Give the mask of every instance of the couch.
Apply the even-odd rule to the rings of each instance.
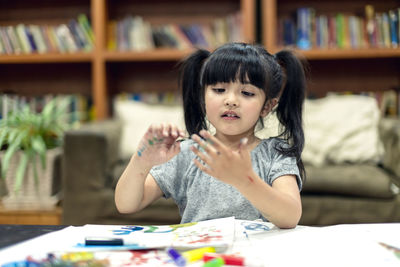
[[[300,224],[305,225],[328,225],[344,223],[400,222],[400,119],[380,119],[377,127],[384,151],[377,162],[372,161],[352,162],[347,159],[342,162],[327,161],[316,164],[306,164],[307,178],[301,193],[303,209],[303,213]],[[118,119],[89,123],[76,130],[68,131],[65,136],[64,149],[62,162],[63,214],[63,224],[74,225],[80,225],[89,223],[110,224],[168,224],[179,223],[180,219],[178,210],[174,202],[170,199],[161,199],[140,212],[128,215],[119,213],[116,209],[114,202],[114,191],[117,180],[128,162],[126,156],[121,156],[121,148],[122,136],[125,121]]]
[[[303,213],[300,224],[307,225],[328,225],[344,223],[400,222],[400,119],[380,119],[380,111],[375,99],[369,97],[332,95],[318,100],[306,100],[304,107],[304,124],[306,144],[302,155],[306,170],[307,177],[301,193],[303,208]],[[126,215],[118,213],[114,204],[114,191],[117,180],[126,166],[140,139],[150,123],[170,122],[183,127],[183,116],[181,108],[176,106],[148,105],[144,103],[132,101],[120,101],[114,103],[114,119],[87,124],[77,130],[68,131],[65,136],[64,149],[62,164],[63,211],[63,223],[76,225],[91,223],[114,224],[168,224],[179,223],[180,219],[178,209],[172,200],[161,199],[137,214]],[[274,116],[269,116],[264,123],[269,126],[261,130],[256,129],[256,133],[261,139],[276,135],[279,131],[279,124]]]

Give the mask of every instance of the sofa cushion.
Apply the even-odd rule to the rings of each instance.
[[[340,165],[329,165],[321,168],[308,165],[306,167],[307,178],[303,188],[303,194],[307,193],[328,194],[345,195],[362,197],[381,198],[391,198],[396,194],[395,190],[395,186],[386,172],[380,168],[373,165],[365,164],[349,165],[344,164]]]
[[[183,130],[185,129],[183,114],[183,109],[181,105],[164,105],[148,104],[136,101],[128,100],[117,100],[114,104],[114,110],[116,118],[122,121],[123,124],[121,141],[119,146],[122,158],[130,158],[135,151],[141,139],[151,124],[157,124],[168,123],[175,124]]]
[[[380,118],[380,112],[375,98],[367,96],[357,95],[330,95],[327,97],[314,100],[306,100],[304,107],[305,148],[302,155],[303,161],[316,166],[322,166],[328,163],[340,164],[346,162],[359,163],[372,162],[377,163],[381,160],[383,153],[383,146],[379,137],[378,129],[378,125]]]

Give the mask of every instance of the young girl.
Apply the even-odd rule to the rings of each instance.
[[[116,187],[115,201],[119,212],[128,213],[139,211],[162,196],[167,198],[172,197],[178,205],[183,223],[231,216],[240,219],[269,221],[281,228],[292,228],[296,226],[301,216],[301,205],[300,192],[305,172],[300,158],[304,142],[302,123],[302,108],[305,91],[305,74],[301,63],[290,51],[281,51],[273,56],[260,46],[238,43],[231,43],[222,46],[211,53],[205,50],[196,51],[182,63],[180,81],[184,103],[185,124],[191,138],[178,143],[178,138],[183,137],[184,132],[173,125],[151,126],[143,138],[136,153],[131,159]],[[278,137],[261,140],[255,137],[255,130],[257,123],[262,123],[262,118],[275,109],[283,129],[283,133]],[[215,135],[210,134],[208,122],[215,127]]]

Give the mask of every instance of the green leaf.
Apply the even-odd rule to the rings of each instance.
[[[48,103],[47,102],[43,109],[42,112],[41,112],[44,117],[50,117],[54,111],[56,107],[57,103],[57,101],[56,103],[57,98],[55,98],[51,99]]]
[[[35,136],[32,140],[32,148],[40,157],[42,162],[42,166],[44,170],[46,167],[46,145],[44,139],[41,137],[43,136]]]
[[[37,168],[37,163],[36,165],[37,160],[36,156],[33,154],[31,159],[33,170],[34,176],[35,186],[38,187],[39,183],[38,173]]]
[[[8,134],[6,130],[2,130],[0,133],[0,150],[1,148],[5,142],[7,135]],[[0,128],[1,130],[1,126]]]
[[[1,174],[4,179],[9,166],[9,164],[10,160],[14,154],[19,148],[21,140],[20,141],[17,137],[17,140],[11,144],[10,145],[6,151],[3,158],[2,159],[2,172]]]
[[[19,192],[20,189],[25,176],[26,169],[29,161],[29,154],[27,153],[23,153],[19,163],[17,169],[15,180],[14,189],[15,192]]]

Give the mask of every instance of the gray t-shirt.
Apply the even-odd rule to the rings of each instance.
[[[213,219],[233,216],[237,219],[253,220],[258,219],[266,220],[261,214],[240,192],[230,185],[224,183],[201,171],[193,162],[193,158],[197,157],[190,149],[190,147],[198,144],[189,139],[181,142],[181,152],[169,161],[163,164],[154,166],[149,173],[153,176],[163,193],[165,198],[173,198],[178,206],[182,218],[181,223],[192,222]],[[273,181],[283,175],[296,175],[299,188],[301,191],[302,184],[295,158],[282,156],[275,148],[277,143],[283,141],[277,138],[263,139],[258,146],[251,151],[252,166],[255,171],[267,184],[272,185]]]

